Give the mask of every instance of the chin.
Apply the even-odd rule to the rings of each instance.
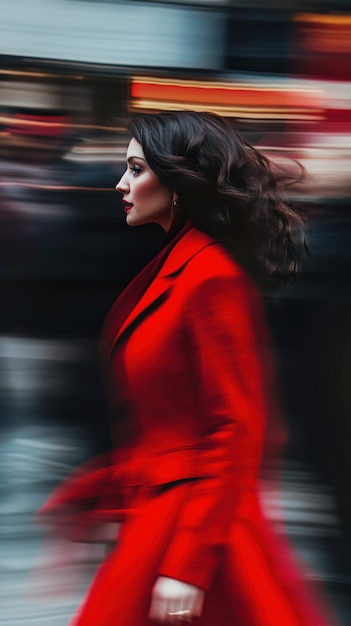
[[[137,226],[141,224],[142,222],[141,223],[138,219],[132,218],[134,217],[128,214],[126,216],[126,221],[127,225],[132,226]]]
[[[129,213],[127,213],[126,218],[126,223],[130,226],[141,226],[153,222],[153,220],[143,219],[139,217],[134,215],[134,216]]]

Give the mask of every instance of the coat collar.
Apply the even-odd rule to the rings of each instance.
[[[174,279],[183,269],[190,259],[206,246],[217,242],[204,233],[192,226],[191,226],[189,230],[181,237],[170,253],[166,258],[160,270],[158,277],[165,279]]]
[[[188,222],[173,240],[168,243],[158,254],[136,277],[126,288],[115,302],[107,316],[102,335],[101,348],[103,356],[110,356],[113,349],[122,339],[127,337],[143,319],[160,305],[169,295],[175,279],[181,272],[191,258],[204,248],[216,242],[208,236],[195,228]]]

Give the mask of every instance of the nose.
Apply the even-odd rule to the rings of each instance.
[[[118,182],[115,187],[115,190],[122,193],[127,193],[129,189],[128,185],[125,179],[125,175],[124,173]]]

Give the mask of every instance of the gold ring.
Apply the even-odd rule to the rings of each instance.
[[[183,610],[179,610],[174,612],[169,612],[168,615],[177,617],[185,621],[190,622],[191,622],[191,611],[187,609]]]

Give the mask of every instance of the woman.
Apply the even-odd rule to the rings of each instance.
[[[57,510],[79,539],[83,528],[108,519],[123,524],[115,547],[99,570],[73,622],[75,626],[146,626],[152,624],[196,621],[203,626],[321,626],[326,624],[301,584],[291,561],[287,566],[287,554],[262,515],[258,497],[257,477],[262,455],[267,411],[268,365],[262,354],[265,334],[257,288],[242,266],[246,266],[259,283],[271,286],[290,278],[298,269],[303,241],[303,223],[282,195],[268,161],[242,138],[229,122],[215,115],[191,112],[165,113],[133,119],[130,126],[132,136],[127,153],[127,169],[115,188],[122,194],[127,224],[134,226],[155,221],[168,233],[161,251],[116,300],[107,318],[101,343],[101,356],[115,444],[110,460],[100,459],[67,479],[42,510],[48,514]]]

